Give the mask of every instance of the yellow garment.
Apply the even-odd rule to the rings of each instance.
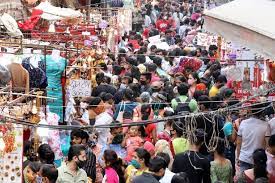
[[[183,138],[175,138],[172,142],[175,154],[177,154],[187,151],[189,147],[189,143],[187,139]]]
[[[135,177],[133,176],[138,176],[142,174],[144,172],[148,172],[148,168],[142,170],[136,169],[133,165],[129,165],[126,169],[125,172],[126,178],[127,176],[126,183],[131,183],[131,180]],[[135,174],[134,172],[135,170]]]
[[[219,93],[219,89],[214,85],[215,86],[212,86],[209,92],[209,97],[214,97]]]

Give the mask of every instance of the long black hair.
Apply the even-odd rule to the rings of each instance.
[[[122,169],[123,164],[121,159],[119,159],[115,151],[111,150],[105,150],[104,153],[104,158],[106,165],[114,169],[118,175],[119,177],[119,183],[125,183],[124,173]]]
[[[253,154],[254,167],[254,171],[255,181],[258,178],[263,178],[261,177],[267,178],[267,170],[266,172],[267,163],[266,165],[267,160],[267,156],[264,149],[256,149]]]
[[[144,161],[145,166],[148,167],[149,167],[151,155],[150,154],[146,149],[142,148],[138,148],[134,151],[136,152],[139,159],[143,159]]]
[[[151,105],[147,104],[143,104],[141,107],[141,110],[142,120],[148,120],[152,110]]]

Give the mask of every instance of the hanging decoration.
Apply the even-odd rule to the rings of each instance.
[[[3,148],[0,148],[0,183],[4,182],[15,183],[21,182],[22,178],[22,163],[20,163],[24,160],[22,159],[23,147],[23,126],[19,125],[11,124],[3,124],[5,125],[0,125],[0,146]],[[4,144],[4,149],[3,147]]]

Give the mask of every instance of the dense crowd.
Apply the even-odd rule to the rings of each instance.
[[[211,44],[208,49],[195,46],[195,37],[197,33],[203,31],[203,5],[201,1],[184,1],[184,2],[159,0],[146,4],[140,9],[134,12],[133,21],[133,31],[126,33],[119,42],[119,52],[117,57],[112,53],[108,54],[109,59],[107,63],[100,63],[101,69],[96,75],[97,86],[93,89],[91,97],[74,99],[76,112],[71,124],[83,127],[102,125],[107,126],[99,128],[75,129],[70,132],[71,145],[61,166],[57,167],[53,150],[46,144],[39,145],[38,156],[32,153],[32,142],[25,142],[24,155],[26,159],[24,163],[24,179],[26,183],[40,182],[55,183],[75,182],[138,183],[201,183],[234,182],[275,182],[275,159],[275,123],[274,112],[269,102],[262,101],[248,101],[240,105],[240,101],[236,98],[232,84],[222,72],[222,65],[217,61],[218,47]],[[148,38],[158,36],[162,41],[155,44],[149,43]],[[223,112],[218,109],[230,107],[237,109]],[[166,43],[170,49],[163,49],[162,43]]]

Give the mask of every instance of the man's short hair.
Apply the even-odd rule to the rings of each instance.
[[[76,129],[72,130],[71,134],[71,138],[75,137],[80,138],[83,140],[84,138],[87,142],[89,140],[89,136],[87,132],[83,130],[79,129]]]
[[[152,78],[152,74],[150,72],[147,72],[140,74],[146,77],[146,80],[150,80],[150,82]]]
[[[166,164],[166,167],[167,169],[170,163],[170,158],[169,154],[162,152],[157,153],[157,156],[160,157],[161,157],[165,160]]]
[[[227,79],[225,75],[219,75],[216,81],[216,82],[223,83],[227,83]]]
[[[187,84],[183,83],[182,83],[176,88],[178,89],[178,93],[181,95],[187,95],[188,93],[189,88]]]
[[[50,183],[55,183],[58,177],[58,171],[55,167],[54,165],[49,164],[46,164],[42,165],[42,166],[40,170],[41,170],[41,176],[43,177],[47,177]]]
[[[68,161],[72,161],[72,160],[74,156],[78,156],[81,155],[81,152],[86,150],[85,146],[80,144],[76,144],[78,145],[73,145],[69,148],[68,157]]]
[[[164,158],[157,156],[151,159],[150,160],[149,167],[149,171],[154,172],[154,173],[158,172],[162,169],[166,169],[166,164],[167,164],[165,160],[164,159]]]

